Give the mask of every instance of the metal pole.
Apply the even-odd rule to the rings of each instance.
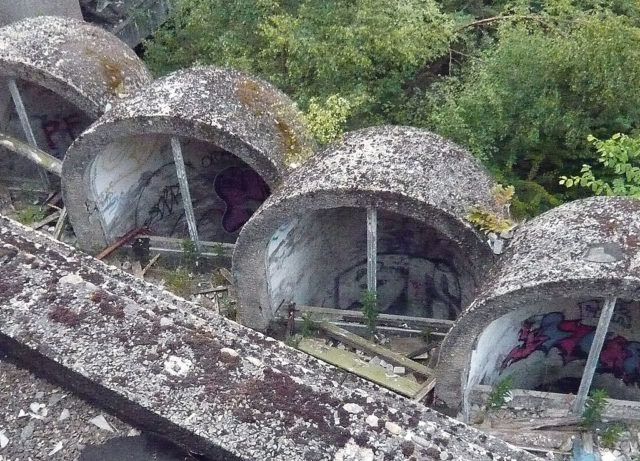
[[[595,332],[594,337],[585,366],[578,393],[575,401],[574,412],[577,414],[582,414],[590,387],[596,370],[600,355],[609,326],[617,299],[615,298],[607,298],[602,309],[597,327]]]
[[[29,121],[24,104],[15,80],[9,78],[8,83],[9,90],[15,106],[25,135],[29,145],[34,148],[38,148],[38,146]],[[38,168],[39,173],[44,186],[47,190],[51,187],[46,173],[42,168]]]
[[[377,213],[376,207],[370,206],[367,209],[367,290],[375,294],[377,290]]]
[[[171,137],[171,143],[176,171],[183,202],[190,237],[196,246],[199,252],[201,250],[198,236],[197,227],[191,199],[191,197],[186,172],[181,148],[179,140],[175,137]]]

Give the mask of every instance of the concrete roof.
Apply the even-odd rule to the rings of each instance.
[[[425,459],[488,460],[535,460],[533,456],[427,408],[344,372],[120,271],[15,222],[0,217],[0,307],[4,315],[0,328],[0,347],[15,360],[50,377],[74,392],[81,392],[131,424],[164,435],[183,446],[214,459],[245,460],[310,460],[356,461]]]
[[[19,78],[42,86],[65,98],[93,117],[99,117],[112,100],[124,97],[136,88],[149,82],[152,78],[142,61],[123,42],[102,29],[74,19],[48,16],[27,19],[0,28],[0,76]]]
[[[565,204],[535,218],[518,229],[510,245],[486,278],[475,301],[463,312],[442,344],[438,367],[437,396],[454,408],[461,403],[462,385],[476,339],[490,323],[501,316],[528,304],[559,297],[618,297],[626,299],[639,299],[640,292],[640,200],[621,197],[595,197]]]
[[[265,328],[270,313],[260,307],[269,306],[265,277],[265,250],[267,243],[277,229],[292,218],[309,210],[342,207],[364,207],[371,206],[405,215],[434,227],[466,251],[474,262],[479,275],[494,258],[483,235],[476,231],[466,219],[471,206],[500,212],[491,190],[494,184],[486,171],[470,153],[446,139],[421,129],[395,126],[383,126],[365,129],[345,134],[341,141],[329,146],[291,174],[245,225],[236,244],[233,267],[238,287],[241,323],[257,328]]]
[[[247,74],[235,70],[211,67],[198,67],[175,72],[135,92],[125,100],[121,101],[85,131],[70,147],[63,163],[62,184],[64,200],[69,212],[69,218],[82,242],[104,241],[99,222],[93,222],[85,205],[93,188],[87,181],[87,170],[103,149],[114,141],[134,135],[153,134],[173,135],[211,143],[237,156],[252,168],[272,187],[289,171],[288,162],[297,162],[313,153],[315,145],[307,133],[300,114],[291,100],[273,86]]]

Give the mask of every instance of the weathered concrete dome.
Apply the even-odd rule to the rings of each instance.
[[[132,229],[145,225],[157,236],[186,238],[186,224],[170,143],[172,136],[181,140],[199,233],[202,240],[232,243],[243,224],[270,193],[270,189],[290,167],[286,165],[310,154],[315,147],[306,134],[300,115],[290,99],[274,87],[242,72],[212,67],[200,67],[176,72],[154,82],[118,104],[84,132],[70,148],[63,165],[63,196],[80,245],[86,250],[98,250]]]
[[[460,317],[442,344],[438,367],[437,396],[452,408],[459,408],[466,390],[477,384],[491,384],[511,375],[517,388],[576,392],[604,299],[617,296],[618,300],[593,386],[606,388],[614,398],[639,398],[640,366],[637,355],[640,350],[640,307],[637,301],[640,297],[640,200],[628,198],[599,197],[576,201],[549,211],[527,223],[518,230],[511,244],[482,286],[479,295]]]
[[[70,143],[93,121],[102,114],[111,101],[124,97],[136,88],[151,81],[151,77],[145,66],[132,50],[114,36],[101,29],[78,20],[49,16],[42,16],[23,20],[0,29],[0,123],[3,132],[21,139],[25,137],[7,85],[8,79],[14,79],[21,94],[38,147],[62,159]],[[7,176],[33,177],[34,167],[21,158],[17,159],[14,154],[1,151],[0,170],[12,173]]]
[[[373,205],[378,211],[378,255],[377,260],[378,300],[383,312],[427,317],[454,318],[462,307],[471,301],[473,290],[479,278],[492,262],[492,254],[483,237],[465,219],[471,207],[475,206],[498,211],[491,189],[493,184],[487,173],[469,153],[445,139],[420,129],[388,126],[366,129],[346,134],[340,143],[331,146],[292,173],[244,227],[237,241],[233,259],[233,268],[238,290],[241,322],[257,329],[265,329],[283,301],[329,308],[358,308],[360,296],[366,287],[366,208]]]

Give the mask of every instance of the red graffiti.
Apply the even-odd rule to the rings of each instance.
[[[217,194],[226,203],[226,209],[222,221],[223,228],[228,232],[234,232],[238,230],[246,223],[257,208],[269,195],[269,188],[260,175],[252,169],[236,167],[230,167],[216,176],[214,187]]]
[[[595,330],[595,326],[585,325],[579,320],[565,320],[563,312],[553,312],[540,316],[534,316],[524,321],[518,336],[519,344],[511,350],[501,364],[501,368],[505,369],[512,364],[528,357],[536,351],[540,351],[547,355],[554,348],[558,351],[563,360],[564,364],[587,357],[592,343]],[[640,342],[630,341],[619,335],[606,339],[599,359],[598,368],[598,373],[610,373],[621,379],[627,384],[640,384]]]

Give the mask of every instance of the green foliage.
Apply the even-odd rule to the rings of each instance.
[[[173,11],[166,25],[146,44],[145,60],[155,73],[159,74],[196,64],[212,64],[243,69],[270,81],[293,97],[304,111],[308,111],[312,127],[322,143],[333,137],[345,119],[350,126],[359,126],[393,120],[389,115],[404,98],[405,86],[425,63],[446,53],[453,34],[454,21],[447,15],[443,14],[434,0],[406,0],[399,3],[395,0],[283,0],[173,0]]]
[[[302,335],[291,335],[287,334],[284,339],[284,343],[289,347],[298,348],[299,344],[302,339]]]
[[[364,290],[362,294],[360,301],[362,305],[362,311],[369,335],[372,336],[375,332],[379,313],[377,305],[377,295],[375,292],[368,290]]]
[[[199,254],[197,246],[191,239],[187,238],[182,240],[181,244],[182,252],[182,259],[183,263],[187,268],[194,269],[197,265]]]
[[[308,337],[312,334],[315,329],[315,325],[312,319],[312,315],[309,313],[305,313],[302,317],[303,322],[301,328],[300,334],[304,337]]]
[[[475,226],[486,233],[493,232],[499,233],[512,228],[515,224],[509,217],[508,219],[511,202],[514,196],[515,190],[513,186],[504,186],[498,183],[492,190],[495,201],[501,211],[500,213],[487,209],[479,207],[472,207],[466,219]]]
[[[585,164],[580,171],[581,175],[561,176],[560,183],[568,188],[577,187],[587,188],[596,195],[603,195],[632,196],[640,198],[640,137],[636,136],[632,137],[617,132],[610,139],[602,141],[590,135],[588,139],[595,147],[598,153],[599,170],[596,174],[593,166]]]
[[[625,428],[623,424],[619,423],[607,426],[600,434],[600,441],[602,446],[606,448],[614,448],[617,443],[620,439],[621,435]]]
[[[435,82],[425,91],[417,92],[407,104],[401,118],[407,123],[428,127],[468,147],[503,179],[510,182],[529,181],[537,183],[558,200],[575,197],[556,182],[561,172],[578,169],[590,156],[587,134],[608,138],[615,132],[632,133],[640,123],[640,81],[637,77],[637,70],[640,65],[640,30],[635,22],[600,4],[579,8],[567,1],[544,1],[535,3],[517,2],[504,15],[507,19],[493,22],[492,34],[486,33],[466,51],[467,56],[460,67],[453,66],[452,74]],[[540,211],[524,205],[518,211],[527,214]],[[475,29],[465,29],[467,35],[475,33]]]
[[[16,217],[16,220],[25,225],[29,225],[44,219],[44,212],[41,206],[35,205],[27,205],[27,206],[19,210]]]
[[[326,144],[338,138],[343,131],[348,117],[352,108],[352,103],[338,95],[332,95],[326,100],[324,104],[320,104],[316,98],[311,98],[309,102],[309,107],[306,116],[306,123],[309,130],[315,139],[322,144]]]
[[[216,242],[213,246],[213,253],[216,257],[220,257],[223,256],[224,252],[224,245],[220,242]]]
[[[602,389],[593,389],[590,393],[586,401],[585,408],[581,417],[581,424],[586,427],[591,427],[601,421],[602,415],[607,404],[607,400],[609,397],[606,391]]]
[[[432,330],[428,327],[427,327],[422,331],[421,335],[422,339],[425,343],[429,343],[431,339]]]
[[[172,271],[168,272],[166,279],[167,283],[167,287],[170,291],[179,296],[185,297],[191,294],[191,278],[189,273],[187,269],[181,266]]]
[[[487,404],[487,408],[498,408],[505,404],[510,397],[515,384],[513,377],[509,376],[509,377],[503,379],[494,385],[488,397]]]

